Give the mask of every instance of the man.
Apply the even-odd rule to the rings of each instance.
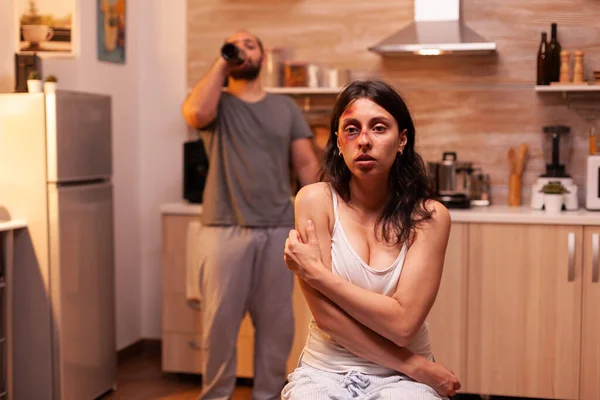
[[[296,103],[287,96],[264,93],[259,76],[264,53],[262,44],[256,36],[246,31],[239,31],[225,41],[234,44],[244,53],[244,64],[233,65],[220,56],[183,103],[182,112],[188,125],[201,131],[210,166],[203,198],[202,232],[197,244],[200,248],[200,286],[203,327],[203,389],[200,399],[230,399],[235,386],[237,333],[243,316],[249,311],[255,327],[255,347],[253,400],[279,399],[286,379],[286,362],[291,349],[294,331],[292,303],[293,275],[285,266],[283,256],[285,241],[294,225],[293,204],[291,200],[289,169],[290,160],[302,186],[317,181],[318,161],[312,147],[312,133]],[[227,92],[221,91],[225,79],[229,79]]]

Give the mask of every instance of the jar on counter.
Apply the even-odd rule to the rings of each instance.
[[[350,70],[346,69],[332,68],[324,68],[322,71],[322,86],[329,88],[338,88],[346,86],[351,80],[351,74]]]
[[[306,62],[298,61],[286,61],[284,68],[284,87],[308,87],[310,78],[309,68],[310,64]]]
[[[271,49],[265,49],[264,55],[264,59],[261,71],[261,82],[264,87],[281,87],[283,83],[283,67],[287,59],[290,59],[290,50],[285,48],[275,48]]]

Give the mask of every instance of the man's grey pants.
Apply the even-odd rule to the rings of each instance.
[[[198,243],[200,264],[200,307],[202,315],[203,379],[203,390],[199,400],[230,399],[235,388],[236,374],[236,346],[239,327],[246,312],[250,313],[255,329],[253,400],[269,400],[278,399],[286,380],[286,363],[293,342],[294,324],[292,304],[293,274],[287,268],[283,260],[284,244],[291,228],[263,228],[253,229],[236,226],[203,226]]]

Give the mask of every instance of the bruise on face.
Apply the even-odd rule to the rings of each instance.
[[[389,136],[379,136],[395,129],[395,121],[391,115],[370,99],[362,98],[351,103],[342,113],[339,119],[338,134],[338,146],[342,148],[359,139],[364,135],[378,139]]]
[[[344,111],[341,116],[340,119],[342,119],[352,114],[353,114],[356,109],[356,103],[354,102],[348,106]]]
[[[358,121],[352,117],[355,112],[357,107],[355,102],[353,102],[345,109],[339,119],[340,121],[338,131],[343,132],[346,127],[351,124],[359,125]],[[347,141],[347,137],[344,135],[338,135],[339,138],[342,144]]]
[[[339,119],[340,123],[338,129],[340,132],[344,132],[350,125],[362,132],[365,126],[370,130],[380,124],[384,125],[388,130],[392,127],[394,123],[391,119],[382,114],[378,109],[380,107],[368,100],[367,100],[361,104],[360,100],[348,106],[341,115]],[[361,114],[360,110],[361,106],[363,108],[367,107]]]

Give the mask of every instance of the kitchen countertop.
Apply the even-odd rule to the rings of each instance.
[[[202,212],[202,204],[194,204],[183,201],[179,202],[160,204],[160,210],[161,214],[172,215],[200,215]]]
[[[515,207],[511,207],[503,205],[493,205],[486,207],[474,207],[470,209],[463,210],[455,209],[450,210],[451,217],[453,222],[465,222],[512,223],[546,224],[557,225],[591,225],[600,226],[600,211],[588,211],[582,208],[575,211],[564,211],[558,214],[548,214],[544,211],[534,210],[527,206]],[[160,212],[164,215],[200,215],[202,212],[202,204],[192,204],[185,202],[174,202],[160,205]]]
[[[19,220],[12,220],[8,221],[0,221],[0,232],[2,231],[6,231],[24,228],[27,227],[27,223],[25,221]]]
[[[465,210],[450,210],[451,216],[453,222],[477,222],[500,223],[517,223],[540,224],[563,225],[595,225],[600,226],[600,211],[588,211],[582,208],[574,211],[566,211],[556,214],[549,214],[544,211],[538,210],[534,210],[527,206],[513,207],[502,205],[494,205],[486,207],[475,207]]]

